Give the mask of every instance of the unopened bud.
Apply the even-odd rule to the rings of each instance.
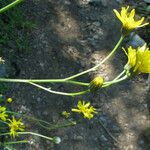
[[[104,82],[104,81],[103,77],[99,76],[98,76],[94,78],[90,83],[89,87],[92,92],[93,92],[97,91],[101,86],[102,88],[102,86]]]
[[[55,137],[54,136],[53,141],[55,144],[60,144],[61,140],[61,138],[59,137]]]

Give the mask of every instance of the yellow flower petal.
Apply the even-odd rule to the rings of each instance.
[[[83,117],[89,119],[93,118],[94,114],[93,116],[94,112],[96,114],[97,113],[95,108],[92,106],[90,106],[90,102],[86,103],[84,102],[86,101],[81,101],[83,102],[79,101],[77,105],[78,108],[72,108],[73,113],[74,112],[81,113],[85,116]]]
[[[144,17],[143,17],[139,20],[136,21],[134,18],[135,16],[135,9],[133,9],[129,12],[128,13],[129,6],[125,7],[122,7],[120,14],[116,9],[113,10],[115,14],[122,23],[122,33],[126,35],[127,34],[131,32],[133,30],[137,28],[139,28],[149,24],[149,23],[142,24],[144,20]]]
[[[133,73],[150,73],[150,51],[148,47],[145,46],[147,45],[143,45],[143,46],[136,49],[134,49],[131,47],[128,48],[128,52],[127,57],[128,55],[128,61],[127,66],[131,66],[126,68],[128,69],[128,68],[131,69],[132,69]],[[131,70],[127,70],[129,71]]]
[[[13,138],[18,135],[17,132],[18,131],[24,131],[25,126],[24,125],[22,121],[21,122],[22,119],[21,118],[17,121],[14,116],[12,116],[12,120],[8,119],[9,123],[10,122],[8,125],[10,128],[10,136],[14,137]]]

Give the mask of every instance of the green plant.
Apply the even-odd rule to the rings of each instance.
[[[1,25],[0,32],[0,55],[2,55],[9,58],[14,57],[16,53],[25,52],[26,52],[30,50],[29,37],[29,33],[31,29],[35,27],[35,24],[32,22],[25,19],[25,15],[19,7],[18,7],[11,9],[11,11],[7,11],[6,13],[0,13],[0,27]],[[3,5],[6,4],[6,1],[2,1],[4,2],[0,2],[0,4],[2,3]],[[11,52],[8,51],[11,49]]]
[[[115,55],[116,52],[119,47],[126,36],[135,29],[148,25],[150,23],[143,23],[144,19],[144,17],[143,17],[139,20],[135,20],[135,9],[131,10],[132,11],[128,13],[129,7],[122,7],[120,14],[117,10],[113,10],[118,18],[121,22],[122,23],[121,36],[117,43],[114,47],[112,51],[98,64],[89,69],[71,76],[61,79],[18,79],[0,78],[0,82],[7,82],[22,83],[29,84],[49,92],[50,93],[62,95],[69,96],[73,97],[74,96],[85,94],[92,92],[95,92],[102,88],[106,88],[114,84],[118,83],[135,76],[136,75],[140,73],[150,73],[150,51],[146,44],[141,47],[139,47],[136,49],[130,46],[127,50],[123,48],[124,51],[128,58],[128,62],[125,65],[120,74],[116,76],[113,80],[109,81],[104,81],[106,80],[102,77],[95,77],[92,81],[88,82],[81,81],[77,81],[76,78],[96,70],[97,69],[110,58]],[[0,122],[3,124],[7,124],[10,128],[8,133],[8,128],[6,128],[6,132],[5,130],[3,130],[4,132],[0,134],[0,136],[5,136],[10,134],[10,135],[14,137],[17,135],[22,135],[26,134],[35,135],[43,138],[48,139],[56,143],[60,141],[54,141],[59,138],[52,138],[32,132],[27,132],[29,131],[24,132],[24,126],[21,120],[16,120],[15,117],[10,117],[9,114],[13,114],[13,116],[17,114],[18,113],[14,112],[6,111],[6,107],[5,106],[1,106],[1,112],[0,116],[2,121]],[[78,103],[76,108],[71,109],[73,113],[74,112],[81,114],[86,118],[88,119],[92,119],[97,112],[95,108],[88,102],[83,101],[82,103],[81,99]],[[39,83],[53,83],[57,84],[61,83],[66,84],[72,84],[76,85],[83,86],[84,90],[80,91],[70,92],[62,92],[53,90],[50,88],[42,85]],[[38,119],[32,119],[34,118],[28,116],[24,116],[24,117],[29,118],[35,121],[39,122],[40,125],[44,128],[49,130],[49,123],[42,121]],[[22,140],[24,141],[15,141],[17,142],[10,141],[2,143],[0,143],[4,146],[7,146],[9,144],[23,143],[27,143],[27,141]],[[63,114],[67,119],[70,115],[71,114],[69,112],[64,111]],[[60,127],[67,126],[67,125],[57,126],[56,124],[56,128]],[[69,125],[75,125],[75,122],[71,122]],[[6,36],[6,41],[8,40]],[[12,120],[9,119],[12,118]],[[20,131],[22,132],[17,132]]]

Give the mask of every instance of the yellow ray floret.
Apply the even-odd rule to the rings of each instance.
[[[18,121],[17,121],[13,115],[12,120],[8,119],[8,121],[11,123],[8,124],[10,128],[10,137],[11,135],[14,139],[15,137],[16,136],[18,135],[17,131],[24,131],[25,126],[24,125],[22,121],[21,120],[20,118]]]
[[[143,17],[139,20],[135,20],[135,9],[133,9],[129,12],[128,13],[129,7],[130,6],[125,7],[122,7],[120,14],[116,9],[113,10],[116,15],[121,22],[122,22],[122,26],[123,32],[128,33],[132,31],[133,29],[142,27],[149,24],[150,23],[146,23],[142,24],[144,20],[144,17]]]
[[[79,101],[77,105],[77,108],[73,108],[72,110],[73,112],[82,113],[84,116],[84,118],[88,118],[89,119],[93,118],[94,114],[93,116],[94,112],[96,114],[97,113],[95,108],[92,106],[90,106],[90,102],[85,103],[85,101],[81,101],[83,102]]]
[[[131,45],[128,49],[128,55],[127,53],[128,58],[128,62],[127,65],[131,67],[128,68],[132,68],[133,72],[142,73],[150,73],[150,51],[148,47],[146,47],[146,44],[141,47],[139,47],[136,49],[132,48]]]

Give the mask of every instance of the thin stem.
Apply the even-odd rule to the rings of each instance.
[[[104,58],[100,63],[89,69],[82,72],[69,77],[65,78],[65,80],[69,80],[80,76],[89,72],[94,71],[106,61],[113,55],[120,45],[124,38],[123,34],[114,48],[107,56],[106,58],[105,56],[105,60]]]
[[[28,80],[29,82],[40,83],[67,83],[74,84],[78,85],[89,86],[89,83],[80,82],[71,80],[61,79],[45,79],[39,80],[40,79],[36,80]]]
[[[115,80],[119,79],[122,75],[124,75],[126,71],[124,70],[113,80]]]
[[[18,144],[24,143],[28,143],[28,141],[26,140],[22,140],[20,141],[16,141],[8,142],[4,142],[4,146],[5,145]]]
[[[16,150],[16,149],[11,147],[11,148],[7,146],[5,146],[5,149],[10,150]]]
[[[32,82],[37,83],[45,83],[47,82],[52,83],[56,83],[60,82],[65,83],[69,83],[81,85],[85,86],[89,86],[89,83],[78,82],[76,81],[71,81],[71,79],[72,79],[87,73],[91,71],[93,71],[99,67],[101,65],[114,54],[117,49],[123,40],[124,39],[124,35],[123,37],[122,35],[120,39],[114,48],[108,55],[105,59],[98,64],[91,68],[82,72],[66,78],[62,79],[35,79],[37,80],[31,79],[10,79],[0,78],[0,82],[15,82],[28,83],[28,82],[32,83],[30,82],[34,83]]]
[[[53,141],[53,138],[52,137],[48,137],[37,133],[31,132],[17,132],[17,134],[22,135],[33,135],[46,139]],[[0,136],[3,136],[11,134],[8,132],[9,133],[4,133],[0,134]]]
[[[10,9],[10,8],[14,7],[18,4],[22,2],[24,0],[17,0],[8,5],[0,9],[0,13],[2,13]]]
[[[0,78],[0,82],[9,82],[22,83],[27,83],[29,81],[26,79],[12,79]]]
[[[0,78],[0,82],[15,82],[26,83],[30,82],[37,83],[66,83],[80,85],[85,86],[89,86],[89,83],[87,83],[75,81],[70,80],[68,81],[64,79],[10,79]]]
[[[109,82],[107,82],[109,83],[102,86],[103,87],[107,87],[111,85],[122,81],[128,78],[128,76],[126,74],[125,76],[117,80],[113,80]]]
[[[62,95],[69,96],[73,96],[82,95],[89,92],[89,90],[87,90],[79,92],[70,93],[60,92],[52,90],[49,88],[47,88],[38,84],[30,82],[28,82],[28,83],[37,87],[44,90],[54,94]]]
[[[99,122],[101,125],[105,130],[110,137],[117,143],[120,143],[118,141],[109,131],[103,124],[99,119]]]
[[[65,127],[72,126],[76,125],[76,122],[74,121],[70,121],[69,123],[63,124],[54,125],[53,127],[49,127],[45,126],[42,124],[40,124],[40,126],[48,130],[52,130],[61,128]]]
[[[10,111],[6,111],[6,113],[17,115],[20,115],[24,117],[32,120],[35,121],[44,123],[48,125],[53,125],[43,120],[39,119],[26,115],[21,114],[14,112]]]
[[[8,125],[9,124],[5,121],[0,120],[0,122]]]
[[[104,84],[109,84],[110,82],[110,85],[112,81],[116,81],[117,80],[123,75],[124,75],[126,71],[124,69],[118,76],[111,81],[104,82]]]

